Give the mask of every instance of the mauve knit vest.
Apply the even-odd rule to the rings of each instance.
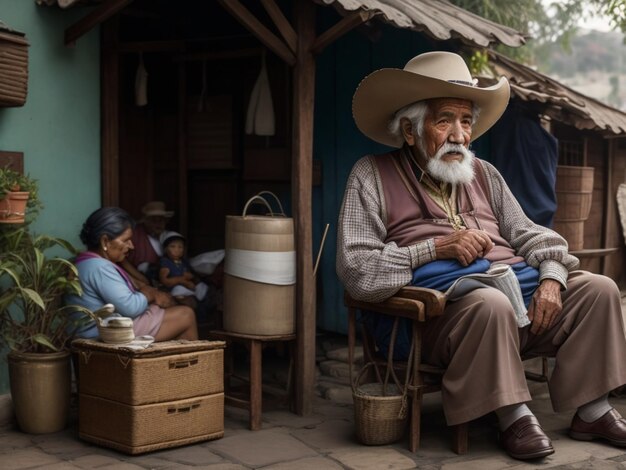
[[[417,180],[408,160],[404,155],[405,150],[401,149],[390,153],[373,157],[381,179],[385,198],[387,238],[384,242],[395,242],[399,246],[408,246],[427,239],[445,236],[455,232],[443,209],[436,204]],[[459,185],[457,189],[457,201],[458,213],[466,227],[486,230],[495,246],[485,257],[489,261],[510,264],[524,261],[523,257],[517,256],[508,242],[500,235],[498,223],[489,203],[490,197],[482,162],[475,157],[474,161],[475,179],[469,184]]]

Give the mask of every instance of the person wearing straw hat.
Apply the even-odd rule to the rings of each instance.
[[[396,149],[389,153],[361,158],[354,166],[348,179],[338,223],[337,273],[352,297],[371,302],[387,299],[407,284],[446,290],[461,276],[487,272],[495,262],[510,266],[528,313],[518,320],[510,299],[495,287],[479,286],[446,303],[445,314],[427,321],[423,337],[422,360],[447,369],[442,380],[443,408],[449,425],[464,423],[494,411],[499,420],[499,442],[511,457],[523,460],[541,458],[554,453],[553,444],[525,403],[531,401],[521,357],[553,356],[556,363],[548,382],[553,408],[558,412],[575,411],[569,436],[581,440],[602,439],[616,446],[626,446],[626,421],[608,402],[608,393],[626,382],[626,349],[618,286],[609,278],[576,269],[580,262],[568,252],[567,242],[555,232],[529,221],[497,170],[468,150],[471,142],[490,128],[506,110],[510,92],[506,77],[489,87],[478,87],[461,56],[447,52],[430,52],[413,57],[402,69],[381,69],[370,74],[359,84],[353,99],[353,114],[357,127],[370,139]],[[391,328],[383,317],[366,314],[364,319],[381,345]]]
[[[124,269],[137,281],[149,284],[154,280],[158,280],[159,261],[161,256],[163,256],[163,252],[159,237],[165,230],[168,222],[174,214],[174,211],[167,210],[164,202],[160,201],[150,201],[141,208],[142,217],[135,227],[132,240],[134,247],[129,253],[123,264]]]

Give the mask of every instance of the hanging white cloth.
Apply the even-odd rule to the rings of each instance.
[[[270,136],[275,134],[275,118],[270,85],[267,71],[264,50],[262,60],[261,71],[253,87],[247,112],[246,123],[246,134],[254,134],[264,136]]]
[[[137,106],[144,106],[148,104],[147,97],[147,84],[148,74],[144,66],[143,57],[141,53],[139,53],[139,61],[135,79],[135,102]]]

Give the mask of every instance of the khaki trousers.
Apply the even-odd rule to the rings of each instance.
[[[454,425],[470,421],[503,406],[531,401],[521,360],[539,356],[555,357],[555,365],[548,382],[553,408],[558,412],[572,410],[626,383],[626,343],[618,288],[610,278],[583,271],[570,272],[566,291],[562,291],[563,310],[552,328],[540,335],[530,334],[530,325],[521,329],[517,327],[513,310],[508,298],[498,290],[491,288],[476,289],[460,300],[447,305],[443,316],[428,321],[424,329],[422,357],[423,361],[446,369],[442,382],[443,406],[448,425]]]

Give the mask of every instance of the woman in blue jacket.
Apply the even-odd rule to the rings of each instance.
[[[194,311],[188,307],[175,304],[171,296],[148,285],[135,285],[128,274],[119,265],[133,248],[131,239],[134,226],[134,222],[128,213],[118,207],[104,207],[93,212],[84,223],[79,237],[88,249],[78,255],[75,262],[77,267],[83,292],[81,296],[68,296],[65,301],[69,304],[77,304],[94,311],[109,303],[114,305],[116,312],[133,320],[133,329],[136,336],[145,335],[153,336],[158,341],[177,339],[197,340],[198,336]],[[85,338],[93,338],[99,336],[94,320],[79,328],[76,335]],[[75,317],[85,314],[74,312]]]

